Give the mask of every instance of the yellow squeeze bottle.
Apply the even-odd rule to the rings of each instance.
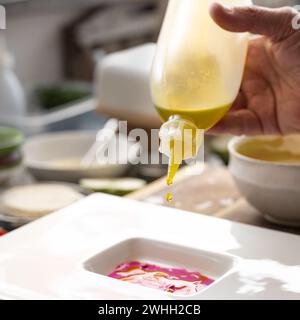
[[[172,184],[176,172],[182,161],[196,156],[203,140],[201,132],[197,129],[207,130],[214,126],[225,114],[229,110],[239,91],[243,74],[248,45],[248,33],[231,33],[220,28],[212,19],[209,13],[210,5],[215,1],[211,0],[170,0],[159,39],[152,69],[151,80],[151,88],[153,100],[158,112],[165,123],[162,127],[160,133],[161,144],[160,151],[168,156],[170,160],[167,184]],[[251,0],[220,0],[219,2],[225,5],[251,5]],[[189,142],[185,136],[184,130],[190,131]]]

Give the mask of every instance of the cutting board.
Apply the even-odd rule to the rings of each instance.
[[[136,200],[144,201],[165,206],[167,207],[180,209],[226,219],[233,221],[275,230],[287,232],[300,235],[300,228],[294,228],[275,225],[265,220],[260,212],[250,205],[240,193],[235,184],[227,168],[222,166],[218,166],[204,165],[202,174],[198,175],[198,168],[190,168],[180,170],[176,178],[172,191],[174,200],[170,203],[164,200],[167,192],[166,178],[163,178],[151,184],[147,187],[137,192],[131,194],[127,197]]]

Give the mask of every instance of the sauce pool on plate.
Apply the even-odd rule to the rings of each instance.
[[[152,288],[177,295],[192,295],[199,292],[214,282],[214,280],[198,272],[191,272],[184,269],[176,268],[161,267],[157,265],[136,261],[130,261],[132,262],[123,263],[116,267],[114,271],[109,274],[108,276],[119,280]]]

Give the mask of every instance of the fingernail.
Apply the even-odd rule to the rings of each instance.
[[[229,12],[228,13],[232,12],[234,7],[230,5],[221,5],[225,11]]]
[[[218,7],[222,9],[222,10],[228,12],[226,13],[230,13],[232,12],[234,7],[230,5],[225,5],[218,2],[214,2],[212,5],[212,7],[216,7],[214,8]]]

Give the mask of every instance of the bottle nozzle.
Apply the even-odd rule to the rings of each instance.
[[[202,141],[202,130],[198,129],[195,124],[188,120],[182,119],[177,116],[175,116],[170,118],[168,122],[164,123],[161,128],[159,133],[160,141],[160,152],[164,154],[169,157],[172,164],[180,165],[183,160],[191,159],[196,157],[200,146]]]

